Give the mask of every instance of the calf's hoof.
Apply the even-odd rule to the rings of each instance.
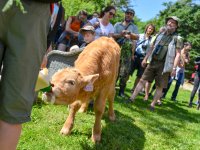
[[[65,128],[63,127],[60,132],[60,134],[65,135],[70,135],[71,132],[72,131],[67,128]]]
[[[115,121],[116,119],[116,117],[114,113],[110,115],[109,116],[109,120],[111,121]]]

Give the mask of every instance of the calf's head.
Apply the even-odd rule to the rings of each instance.
[[[52,77],[51,83],[52,87],[52,91],[50,92],[48,92],[43,95],[43,99],[49,102],[56,104],[62,104],[67,105],[73,103],[77,98],[80,93],[80,90],[84,90],[88,92],[92,91],[93,90],[92,87],[94,82],[98,79],[99,75],[100,74],[96,74],[85,76],[83,76],[79,70],[72,68],[68,68],[60,70],[59,71],[55,73]]]

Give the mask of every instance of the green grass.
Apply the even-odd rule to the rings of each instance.
[[[163,106],[156,106],[155,112],[150,112],[148,109],[151,99],[147,102],[143,102],[143,96],[138,96],[134,104],[125,104],[123,99],[117,96],[115,98],[115,102],[114,107],[116,115],[116,122],[110,122],[107,115],[107,108],[102,119],[102,140],[98,145],[91,142],[91,133],[94,121],[94,113],[91,109],[86,113],[77,113],[74,127],[70,136],[64,136],[59,134],[60,131],[68,114],[68,108],[65,106],[59,106],[47,105],[40,102],[33,106],[32,117],[32,121],[23,125],[23,130],[18,147],[19,150],[96,150],[163,150],[200,150],[200,112],[194,107],[189,109],[187,106],[190,94],[190,91],[187,91],[180,89],[178,97],[178,103],[175,103],[170,100],[171,93],[174,87],[172,86],[163,102]],[[130,96],[130,89],[133,83],[134,82],[128,83],[126,92],[127,96]],[[195,102],[197,97],[196,96],[194,100]],[[132,82],[133,78],[131,78]]]

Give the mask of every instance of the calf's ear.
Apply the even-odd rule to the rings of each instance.
[[[83,77],[84,79],[84,81],[86,84],[89,83],[93,84],[99,77],[99,74],[95,74],[91,75],[85,76]]]
[[[82,77],[84,78],[85,87],[84,85],[84,90],[88,92],[92,92],[93,90],[93,85],[95,81],[99,78],[99,74],[93,74],[95,75],[90,75]]]

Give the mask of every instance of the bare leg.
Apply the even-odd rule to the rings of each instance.
[[[144,100],[148,100],[150,88],[151,88],[151,83],[150,82],[146,82],[145,87],[145,95]]]
[[[133,102],[134,101],[136,96],[137,96],[139,92],[141,92],[144,87],[144,86],[146,82],[146,80],[143,80],[141,78],[135,89],[133,93],[130,98]]]
[[[1,120],[0,121],[0,149],[5,150],[15,150],[17,146],[17,144],[19,140],[22,128],[21,124],[10,124]]]
[[[161,87],[156,87],[156,91],[152,102],[151,104],[151,108],[152,106],[154,108],[156,103],[159,98],[160,100],[161,95],[162,97],[162,92],[163,88]]]
[[[132,91],[134,91],[136,87],[140,80],[140,78],[138,76],[135,80],[134,85],[132,89]]]

